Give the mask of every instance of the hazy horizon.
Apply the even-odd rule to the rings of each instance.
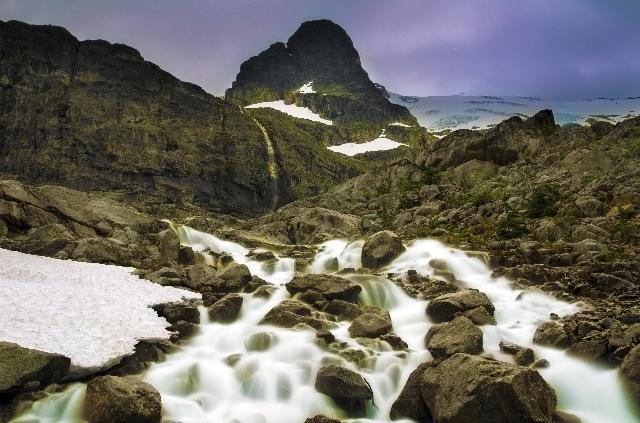
[[[640,96],[640,43],[628,41],[640,39],[640,3],[622,0],[603,3],[595,0],[570,0],[560,3],[549,0],[537,0],[517,5],[507,0],[492,0],[482,4],[463,0],[447,1],[404,0],[393,4],[382,0],[341,2],[337,0],[319,1],[274,0],[268,3],[247,0],[203,2],[192,0],[177,3],[166,0],[149,3],[118,0],[107,3],[75,0],[8,0],[0,4],[0,20],[16,19],[35,24],[50,24],[63,26],[80,39],[103,39],[129,45],[140,51],[143,57],[183,80],[199,85],[212,94],[222,96],[234,79],[242,62],[277,41],[286,41],[304,20],[326,18],[340,24],[350,35],[371,78],[398,94],[421,97],[450,95],[527,96],[549,99],[576,100],[598,98],[623,98]]]

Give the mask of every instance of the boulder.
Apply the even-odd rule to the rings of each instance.
[[[316,415],[316,416],[309,418],[306,419],[304,423],[340,423],[340,420],[333,419],[325,416],[323,415]]]
[[[342,300],[336,300],[327,301],[327,304],[323,307],[322,311],[333,315],[337,317],[342,320],[352,320],[361,315],[362,313],[361,309],[356,304]]]
[[[390,231],[382,231],[376,233],[367,239],[363,246],[361,258],[363,267],[375,269],[387,264],[406,250],[399,237],[394,233]]]
[[[196,258],[194,250],[190,246],[179,245],[178,248],[177,261],[179,264],[188,265],[195,264]]]
[[[0,395],[11,394],[21,391],[42,388],[51,383],[59,381],[67,374],[70,366],[70,359],[61,355],[25,348],[13,343],[4,342],[0,341]]]
[[[494,312],[494,306],[485,294],[475,289],[467,289],[439,296],[432,300],[427,306],[426,310],[427,314],[434,322],[439,323],[452,320],[457,313],[463,313],[469,310],[472,310],[478,307],[483,307],[492,316]]]
[[[285,285],[288,292],[292,295],[307,291],[315,291],[321,294],[328,300],[332,300],[336,299],[355,302],[358,294],[363,288],[346,279],[338,276],[321,274],[307,274],[309,275],[296,276],[289,282]]]
[[[416,368],[410,375],[406,383],[398,397],[392,405],[390,412],[390,416],[392,420],[396,420],[404,418],[412,419],[419,423],[428,423],[432,422],[431,414],[422,397],[421,390],[421,385],[422,377],[426,369],[432,365],[432,363],[423,363]]]
[[[284,300],[269,311],[260,323],[287,328],[291,328],[301,323],[307,324],[317,330],[324,329],[329,329],[331,325],[327,322],[316,318],[313,309],[309,306],[301,302],[293,300]]]
[[[602,202],[596,198],[592,196],[582,196],[575,199],[575,204],[585,217],[597,217],[603,215],[604,209]]]
[[[224,289],[222,292],[240,292],[244,286],[251,282],[251,273],[246,265],[234,263],[218,272],[217,276],[223,281],[218,288]]]
[[[627,389],[637,408],[640,409],[640,345],[636,345],[625,357],[620,368],[620,373]]]
[[[536,371],[523,367],[466,354],[455,354],[436,366],[428,367],[423,374],[421,389],[423,398],[435,421],[445,423],[476,423],[480,422],[503,423],[550,423],[556,407],[556,397],[553,390]]]
[[[539,325],[534,334],[533,341],[538,344],[546,346],[550,346],[560,348],[567,348],[575,341],[565,330],[563,325],[554,321],[548,321]]]
[[[317,391],[330,397],[340,406],[346,410],[351,415],[357,417],[364,417],[366,410],[366,402],[373,399],[373,393],[368,383],[363,379],[361,375],[344,367],[333,365],[328,365],[320,368],[317,374],[315,385]]]
[[[203,291],[205,288],[219,285],[221,281],[217,276],[214,268],[205,264],[195,264],[188,267],[187,276],[188,276],[184,283],[187,287],[197,291]]]
[[[392,329],[392,325],[391,320],[374,313],[365,313],[355,319],[348,329],[349,333],[352,337],[376,338],[386,334]]]
[[[425,345],[434,358],[445,358],[457,353],[478,354],[482,352],[483,348],[483,332],[473,324],[471,320],[463,316],[459,316],[449,322],[433,325],[429,330],[425,338]]]
[[[242,307],[243,301],[243,297],[236,295],[227,295],[213,304],[208,309],[208,313],[211,320],[221,322],[233,322],[238,316]]]
[[[173,324],[182,321],[197,324],[200,320],[200,315],[196,306],[187,302],[178,302],[174,303],[170,303],[158,305],[153,307],[160,316],[165,318],[168,322]]]
[[[157,390],[149,384],[132,377],[99,376],[88,383],[87,387],[85,405],[85,415],[91,423],[120,423],[124,422],[147,423],[161,423],[161,397]]]

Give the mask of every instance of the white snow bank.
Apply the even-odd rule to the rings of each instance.
[[[335,152],[351,156],[358,154],[375,151],[391,150],[406,144],[400,143],[384,137],[384,131],[380,137],[368,142],[362,143],[348,143],[335,146],[326,147]]]
[[[279,101],[262,102],[246,106],[244,108],[271,108],[280,111],[293,117],[314,121],[329,125],[333,125],[331,120],[324,119],[306,107],[300,107],[293,104],[287,104],[282,100],[278,100]]]
[[[391,126],[396,126],[408,128],[413,126],[400,122],[394,122],[388,125]]]
[[[316,93],[316,91],[314,90],[312,85],[313,81],[309,81],[303,85],[297,90],[294,92],[296,92],[304,94]]]
[[[65,355],[71,359],[71,373],[78,375],[96,372],[116,364],[125,356],[132,354],[136,343],[141,340],[153,341],[167,339],[170,334],[166,329],[169,323],[148,306],[156,304],[179,301],[185,298],[200,298],[200,294],[170,287],[165,287],[140,279],[131,273],[134,269],[117,266],[61,260],[0,249],[0,336],[0,340],[19,344],[24,347]]]

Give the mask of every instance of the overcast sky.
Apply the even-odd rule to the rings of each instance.
[[[456,94],[485,95],[519,95],[567,99],[640,96],[640,0],[175,0],[0,0],[0,20],[16,19],[36,24],[54,24],[64,26],[80,39],[100,38],[133,46],[146,58],[182,79],[199,85],[220,96],[234,79],[241,62],[277,41],[286,41],[304,20],[328,18],[343,26],[352,38],[372,79],[399,93],[419,96]]]

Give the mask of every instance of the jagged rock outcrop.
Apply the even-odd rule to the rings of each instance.
[[[50,383],[60,381],[68,372],[70,365],[70,358],[61,355],[25,348],[13,343],[5,342],[0,342],[0,396],[15,393],[24,390],[42,389]]]
[[[285,127],[283,142],[291,145],[275,146],[275,166],[282,168],[281,178],[273,182],[264,136],[258,125],[235,105],[209,94],[199,87],[179,80],[152,63],[145,61],[138,51],[128,46],[97,40],[79,41],[63,27],[0,21],[0,173],[32,182],[58,184],[81,190],[122,191],[127,198],[148,200],[153,204],[165,202],[191,202],[216,210],[253,214],[269,210],[275,197],[282,202],[290,201],[300,195],[316,194],[332,184],[356,175],[357,170],[352,160],[343,159],[317,145],[317,139],[302,131]],[[306,171],[293,175],[286,170],[299,162],[306,163]],[[310,150],[319,158],[317,163],[305,158]]]
[[[283,99],[287,102],[307,107],[325,117],[339,123],[351,123],[359,121],[382,123],[399,120],[415,124],[415,119],[404,106],[395,105],[387,100],[388,94],[384,88],[372,82],[362,67],[359,56],[348,34],[338,25],[328,20],[315,20],[303,23],[286,43],[278,42],[273,44],[266,50],[244,62],[231,88],[226,91],[226,98],[243,105],[259,102]],[[315,93],[300,93],[295,91],[305,84],[311,82]]]

